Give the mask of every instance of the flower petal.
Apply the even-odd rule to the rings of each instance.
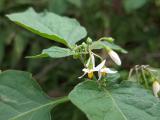
[[[93,54],[91,54],[91,58],[93,67],[95,67],[95,58]]]
[[[80,79],[86,75],[88,73],[85,72],[84,74],[77,78],[79,78]]]
[[[117,71],[114,71],[109,68],[105,68],[101,70],[104,70],[101,72],[105,72],[111,74],[117,73]]]
[[[88,73],[90,70],[86,68],[82,69],[82,71]]]
[[[99,70],[98,72],[98,80],[100,80],[102,76],[101,72]]]
[[[89,58],[86,64],[87,69],[88,68],[91,60],[91,58]]]
[[[94,71],[98,71],[104,67],[106,60],[103,60],[99,65],[94,68]]]
[[[86,68],[82,69],[82,70],[84,73],[82,76],[78,77],[80,79],[85,76],[89,71],[90,73],[90,70]]]

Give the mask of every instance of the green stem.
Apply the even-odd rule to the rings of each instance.
[[[104,60],[98,55],[92,52],[92,53],[102,61]]]
[[[140,83],[141,85],[141,80],[139,76],[140,76],[138,72],[139,68],[137,67],[140,67],[136,65],[135,67],[136,77],[139,85]]]
[[[133,68],[131,68],[128,75],[128,81],[131,77],[133,72]]]
[[[142,67],[142,76],[144,80],[145,84],[145,87],[148,88],[149,88],[147,81],[147,80],[144,73],[144,69]]]
[[[48,104],[52,104],[50,105],[55,104],[55,100],[57,105],[63,103],[70,101],[69,100],[68,96],[64,96],[66,97],[58,98],[57,99],[57,100],[52,99],[54,100]]]

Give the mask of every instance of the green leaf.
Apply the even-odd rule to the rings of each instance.
[[[44,49],[41,54],[34,56],[30,56],[26,58],[40,58],[44,57],[59,58],[66,57],[72,55],[76,54],[75,53],[69,49],[65,48],[57,47],[58,46],[53,46],[47,49]]]
[[[0,11],[4,9],[5,4],[5,0],[0,0]]]
[[[73,45],[80,40],[85,37],[87,33],[84,27],[80,26],[80,24],[74,19],[69,18],[60,16],[56,14],[49,12],[37,13],[31,8],[25,11],[26,12],[14,13],[6,16],[12,21],[13,21],[19,25],[33,32],[34,33],[46,38],[62,43],[68,46],[72,46]]]
[[[97,84],[97,82],[88,80],[82,83],[81,83],[74,88],[69,95],[70,100],[79,108],[86,114],[89,119],[90,120],[158,120],[160,117],[160,113],[159,115],[160,109],[160,104],[159,99],[155,98],[150,92],[131,82],[126,82],[120,85],[113,86],[109,88],[103,88],[105,89],[100,88]]]
[[[0,120],[51,120],[50,113],[51,108],[60,103],[67,100],[67,98],[65,98],[54,100],[49,99],[43,92],[41,89],[29,73],[20,71],[8,70],[10,71],[7,71],[0,73],[0,114]]]
[[[104,48],[104,46],[110,47],[112,49],[118,51],[122,53],[128,53],[126,50],[119,46],[113,43],[112,43],[105,41],[95,41],[97,42],[93,42],[91,46],[91,49],[100,49]]]
[[[144,5],[146,5],[144,4],[148,2],[148,0],[123,0],[123,5],[126,11],[128,12],[132,12],[132,11],[142,7]]]

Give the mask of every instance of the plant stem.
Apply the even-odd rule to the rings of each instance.
[[[92,52],[92,53],[102,61],[104,60],[98,55]]]
[[[144,73],[144,69],[142,67],[142,76],[144,80],[145,84],[145,87],[148,88],[149,88],[147,81],[147,80]]]
[[[135,67],[136,77],[139,85],[140,83],[141,85],[141,80],[139,76],[138,69],[139,71],[139,66],[137,64]]]
[[[131,77],[134,69],[132,67],[129,72],[128,79],[128,81]]]

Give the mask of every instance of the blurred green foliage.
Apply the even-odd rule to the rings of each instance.
[[[26,0],[0,0],[0,67],[2,70],[11,69],[18,69],[32,72],[34,76],[38,81],[45,91],[51,96],[55,97],[64,95],[68,93],[80,80],[77,79],[78,75],[81,75],[81,65],[78,61],[74,61],[70,58],[60,59],[29,59],[23,58],[26,56],[39,54],[43,48],[47,48],[55,44],[60,46],[59,44],[52,41],[46,40],[34,34],[19,27],[8,20],[5,16],[6,14],[19,11],[23,11],[31,6],[38,11],[48,10],[59,14],[68,16],[76,18],[82,25],[86,27],[89,36],[94,39],[97,39],[103,36],[112,36],[116,40],[115,42],[128,50],[129,53],[121,57],[123,63],[122,68],[130,69],[133,65],[138,64],[150,64],[151,66],[158,67],[160,66],[159,60],[160,58],[160,33],[160,0],[93,0]],[[68,119],[72,118],[72,120],[80,120],[85,119],[82,113],[79,112],[76,108],[69,104],[67,104],[66,110],[62,107],[58,108],[54,111],[55,113],[55,120],[65,120],[69,115]],[[122,71],[122,78],[126,75],[126,71]]]

